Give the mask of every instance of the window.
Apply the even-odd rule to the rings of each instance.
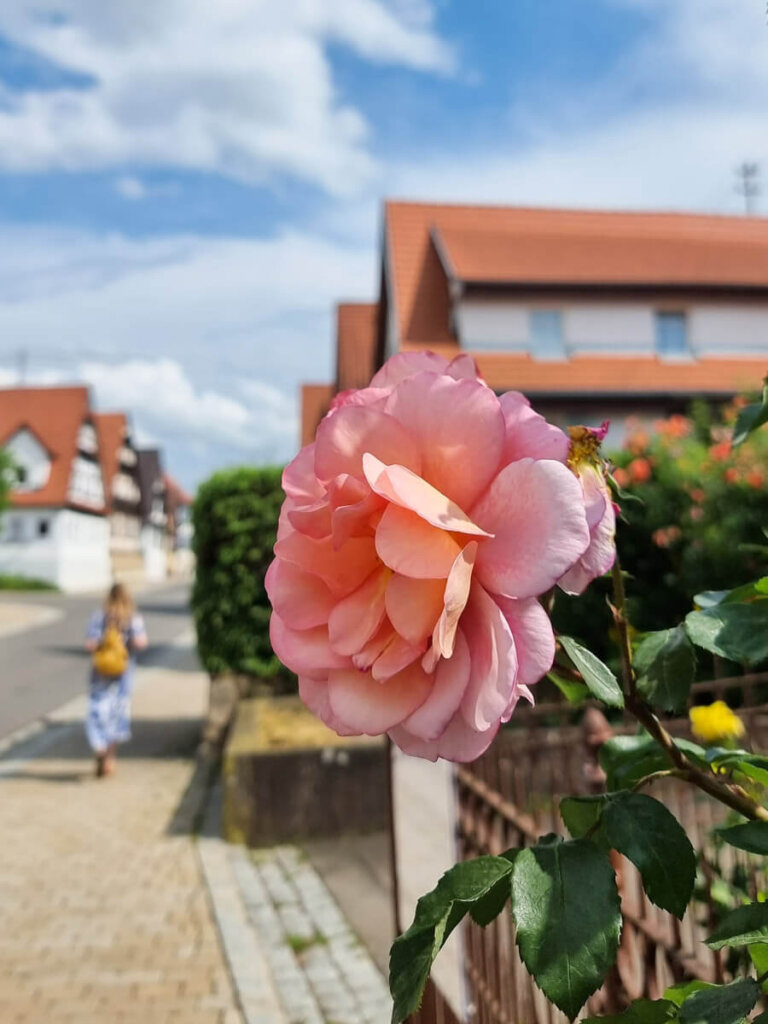
[[[562,359],[566,356],[563,335],[562,315],[560,311],[554,310],[535,310],[530,312],[530,333],[533,355],[542,359]]]
[[[49,529],[50,525],[48,519],[40,519],[38,522],[38,535],[43,538],[49,534]]]
[[[663,357],[685,356],[689,354],[688,326],[686,314],[682,312],[657,312],[655,320],[656,328],[656,353]]]
[[[12,543],[19,543],[24,541],[24,520],[20,517],[10,517],[7,522],[8,540]]]

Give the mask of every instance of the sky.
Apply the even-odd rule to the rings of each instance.
[[[167,468],[191,489],[218,466],[286,461],[297,450],[299,382],[331,380],[333,308],[338,300],[370,300],[376,295],[382,198],[616,208],[656,208],[741,213],[734,168],[747,159],[768,167],[768,27],[763,0],[335,0],[2,0],[0,7],[0,383],[88,381],[98,409],[129,409],[138,442],[163,446]]]

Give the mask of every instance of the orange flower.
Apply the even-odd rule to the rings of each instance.
[[[618,486],[625,489],[630,483],[630,476],[626,469],[619,467],[613,470],[612,476]]]
[[[729,458],[731,451],[731,445],[729,439],[718,443],[709,448],[709,452],[710,456],[717,461],[724,461]]]
[[[695,488],[690,491],[690,496],[693,501],[698,504],[704,501],[706,496],[704,490],[700,488]]]
[[[626,448],[635,455],[640,455],[647,450],[649,443],[649,436],[644,430],[637,430],[627,437],[625,444]]]
[[[724,477],[727,483],[734,483],[738,481],[739,477],[738,470],[734,467],[728,467],[724,473]]]
[[[651,463],[645,458],[636,458],[629,464],[628,469],[629,475],[633,483],[643,483],[648,481],[652,475]]]
[[[681,537],[682,533],[680,527],[674,525],[664,528],[660,528],[655,531],[652,536],[653,541],[659,548],[668,548],[677,540]]]
[[[762,489],[765,483],[765,478],[763,473],[758,469],[752,469],[746,476],[746,482],[752,487],[757,490]]]

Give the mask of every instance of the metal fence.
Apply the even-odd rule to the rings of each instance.
[[[544,833],[565,831],[557,811],[562,796],[601,791],[602,779],[597,760],[598,747],[610,733],[633,731],[628,723],[619,722],[610,727],[596,707],[587,710],[576,725],[572,707],[556,700],[515,715],[515,727],[503,730],[489,751],[474,764],[456,767],[460,855],[465,859],[530,844]],[[724,819],[724,810],[702,793],[674,779],[655,784],[652,794],[663,801],[682,823],[697,850],[703,851],[700,893],[682,922],[651,904],[644,895],[637,871],[626,859],[614,854],[624,922],[617,964],[601,990],[588,1002],[589,1013],[617,1012],[635,997],[659,998],[669,985],[690,978],[721,981],[726,974],[721,954],[710,952],[702,942],[717,914],[711,886],[723,871],[730,876],[738,866],[745,878],[756,878],[757,860],[713,842],[712,829]],[[469,922],[463,932],[466,979],[471,999],[470,1020],[475,1024],[564,1024],[566,1018],[550,1004],[534,984],[518,956],[511,914],[502,914],[489,928],[482,929]],[[757,750],[768,747],[768,673],[696,684],[697,702],[728,696],[737,703],[751,743]],[[439,991],[432,985],[413,1024],[460,1024],[442,1003]],[[686,735],[689,724],[683,720],[666,724],[675,735]]]

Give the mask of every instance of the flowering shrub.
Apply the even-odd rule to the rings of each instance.
[[[718,830],[724,844],[768,855],[768,758],[733,746],[739,729],[726,706],[694,709],[692,724],[708,747],[673,739],[662,721],[665,712],[679,713],[687,704],[699,650],[749,666],[768,660],[768,576],[729,591],[707,592],[682,622],[638,636],[630,624],[623,572],[613,550],[614,514],[597,432],[577,428],[568,439],[532,411],[521,395],[496,397],[476,376],[472,362],[424,355],[391,359],[366,390],[342,395],[320,427],[315,445],[303,450],[284,475],[286,498],[267,587],[273,604],[272,639],[279,656],[299,673],[302,696],[328,724],[343,732],[388,732],[403,749],[428,757],[471,758],[483,750],[556,653],[542,597],[555,585],[578,595],[595,576],[611,570],[613,623],[619,651],[619,674],[570,636],[558,636],[558,666],[595,699],[636,719],[641,731],[604,742],[600,754],[608,792],[561,800],[560,813],[571,839],[548,834],[529,847],[458,863],[417,904],[414,922],[393,944],[389,962],[394,1024],[404,1021],[417,1009],[432,962],[465,914],[484,927],[510,906],[523,963],[545,995],[573,1021],[616,961],[622,921],[613,851],[635,864],[649,900],[681,919],[694,895],[697,857],[682,826],[662,803],[643,791],[660,778],[674,775],[740,815],[740,823]],[[713,949],[748,950],[756,970],[728,985],[679,985],[657,1000],[635,1000],[620,1018],[627,1024],[738,1024],[752,1013],[768,980],[768,904],[755,899],[722,916],[706,942]],[[647,485],[658,470],[651,440],[632,438],[626,472]],[[768,420],[768,381],[761,401],[740,410],[731,432],[734,447]],[[689,423],[677,419],[669,429],[670,444],[688,441]],[[735,469],[742,457],[723,447],[707,457]],[[661,551],[678,540],[667,531]]]
[[[572,447],[566,434],[534,412],[523,395],[511,391],[500,398],[478,378],[473,359],[462,355],[451,363],[429,352],[394,356],[362,391],[340,394],[318,430],[315,443],[303,449],[284,472],[285,503],[266,585],[273,609],[271,643],[280,660],[299,675],[300,696],[329,726],[342,734],[388,734],[405,752],[433,759],[470,760],[482,754],[520,699],[533,700],[530,689],[551,667],[556,647],[549,619],[537,598],[556,585],[577,594],[614,562],[614,511],[597,455],[600,439],[586,431]]]

